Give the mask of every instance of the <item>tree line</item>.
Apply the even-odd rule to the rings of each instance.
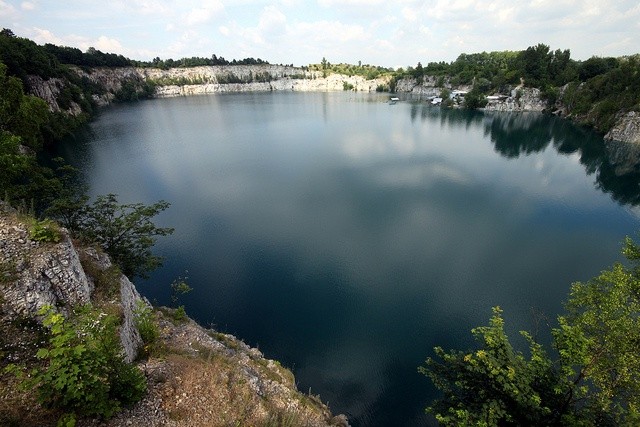
[[[201,66],[243,65],[265,65],[270,63],[259,58],[256,59],[251,57],[238,60],[234,59],[230,61],[221,56],[219,57],[214,53],[210,58],[202,57],[192,57],[175,60],[171,58],[164,60],[159,57],[155,57],[152,61],[132,61],[132,65],[142,67],[166,69],[173,68],[183,68]]]

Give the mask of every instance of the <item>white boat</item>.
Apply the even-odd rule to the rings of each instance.
[[[391,97],[389,101],[390,104],[395,104],[398,100],[399,102],[399,98],[397,97]]]

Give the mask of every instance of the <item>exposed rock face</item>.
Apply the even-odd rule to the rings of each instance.
[[[119,333],[124,355],[127,362],[132,362],[136,358],[139,349],[143,343],[139,332],[135,324],[135,311],[139,303],[148,304],[139,293],[131,281],[123,274],[119,274],[117,280],[119,283],[119,303],[122,308],[122,322],[120,326]],[[99,269],[104,270],[109,269],[112,265],[110,258],[105,254],[96,250],[95,248],[90,247],[81,249],[82,253],[91,260]]]
[[[484,108],[485,111],[518,112],[530,111],[531,112],[542,112],[546,107],[546,102],[540,98],[540,90],[536,88],[518,88],[511,90],[511,95],[504,100],[489,101],[487,105]]]
[[[56,244],[50,243],[40,243],[30,239],[27,225],[17,220],[15,214],[7,212],[7,205],[0,205],[4,212],[0,214],[0,246],[1,260],[7,268],[11,268],[16,280],[4,284],[4,310],[19,317],[34,317],[40,308],[46,305],[65,309],[75,305],[87,304],[90,300],[91,286],[82,267],[77,253],[67,233],[63,231],[61,242]]]
[[[42,306],[49,305],[67,313],[72,307],[90,303],[94,285],[92,279],[86,274],[80,261],[80,256],[66,230],[61,229],[61,241],[57,243],[40,243],[29,238],[28,225],[21,221],[12,210],[0,202],[0,260],[11,279],[2,285],[2,311],[16,318],[34,318]],[[141,298],[134,286],[124,275],[120,275],[120,303],[122,307],[123,321],[120,327],[120,338],[126,360],[130,362],[134,360],[142,341],[134,322],[134,311]],[[101,268],[111,267],[108,257],[92,249],[86,249],[82,251],[95,259]]]
[[[640,144],[640,113],[633,111],[627,113],[618,119],[614,127],[605,135],[605,139],[618,141],[636,144]]]
[[[382,78],[367,80],[361,76],[349,76],[337,74],[331,74],[324,78],[320,72],[309,72],[300,68],[271,65],[258,65],[254,66],[219,66],[184,68],[176,68],[168,70],[152,69],[141,69],[142,74],[148,79],[163,83],[156,88],[156,97],[185,96],[201,94],[236,92],[275,91],[344,91],[345,83],[357,91],[374,92],[378,86],[388,84],[389,78]],[[228,83],[230,77],[247,81],[247,83]],[[165,84],[173,81],[179,81],[187,84]],[[192,85],[188,82],[197,82]]]
[[[439,96],[443,89],[440,87],[436,87],[436,77],[432,76],[428,76],[424,75],[422,83],[418,83],[417,78],[404,78],[397,81],[396,86],[396,92],[401,93],[409,93],[414,95],[430,97],[431,96]],[[445,87],[450,88],[447,84]]]
[[[51,111],[58,112],[61,110],[57,101],[57,97],[64,86],[64,82],[60,79],[56,78],[52,78],[48,80],[44,80],[39,76],[31,75],[27,77],[27,83],[31,94],[45,100],[49,106]]]

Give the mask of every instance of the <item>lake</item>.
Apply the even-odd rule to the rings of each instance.
[[[159,225],[175,227],[174,235],[159,240],[155,252],[166,257],[165,265],[137,286],[152,301],[168,306],[170,281],[185,274],[194,290],[182,299],[188,314],[204,325],[234,334],[294,371],[300,390],[318,395],[336,413],[346,413],[354,426],[397,426],[436,425],[423,409],[438,393],[417,369],[437,346],[465,350],[474,344],[469,329],[488,323],[493,305],[502,307],[509,335],[516,338],[518,330],[533,330],[542,341],[549,341],[546,321],[553,325],[572,282],[587,280],[620,259],[621,240],[639,230],[639,173],[625,169],[597,135],[556,118],[534,113],[512,114],[443,110],[418,100],[403,100],[390,106],[387,94],[339,93],[246,93],[152,100],[107,108],[86,128],[62,147],[62,154],[81,170],[92,195],[117,193],[120,201],[152,203],[162,198],[173,205],[156,219]]]

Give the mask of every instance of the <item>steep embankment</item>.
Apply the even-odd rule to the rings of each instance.
[[[318,426],[348,425],[345,416],[334,417],[318,397],[301,394],[297,389],[292,373],[232,336],[203,328],[187,318],[182,320],[170,308],[153,311],[153,320],[160,333],[149,356],[138,363],[147,378],[148,392],[140,402],[118,414],[107,422],[82,418],[77,425],[100,425],[114,427],[137,425],[160,426],[291,425]],[[122,352],[128,362],[135,360],[143,344],[136,323],[140,304],[148,304],[139,294],[134,285],[111,264],[107,256],[94,248],[79,246],[72,241],[64,229],[60,230],[60,241],[47,243],[31,238],[29,222],[0,201],[0,391],[0,425],[31,426],[54,426],[60,413],[39,405],[33,390],[21,390],[13,376],[2,371],[8,363],[27,364],[38,363],[34,356],[43,343],[40,328],[34,325],[37,311],[44,305],[56,307],[61,313],[68,313],[75,307],[91,304],[102,310],[119,313],[120,322],[119,333]]]

